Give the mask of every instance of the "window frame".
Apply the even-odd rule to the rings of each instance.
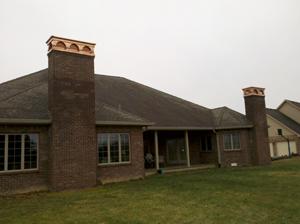
[[[98,133],[97,136],[97,153],[98,165],[102,166],[103,165],[112,165],[123,164],[127,164],[131,163],[131,137],[130,133]],[[99,135],[107,135],[107,163],[99,163]],[[110,135],[113,135],[116,134],[118,135],[118,148],[119,162],[111,162],[110,157],[111,157],[110,152]],[[128,136],[129,154],[129,161],[126,161],[122,162],[122,154],[121,156],[122,151],[121,136],[123,134],[129,135]]]
[[[223,139],[224,151],[240,151],[241,149],[241,145],[240,134],[238,133],[233,133],[233,134],[223,134]],[[238,149],[234,149],[233,146],[234,146],[233,141],[233,135],[238,135],[239,144],[239,148]],[[230,150],[228,147],[226,150],[225,145],[225,136],[227,135],[227,136],[229,135],[230,137],[230,142],[231,146]]]
[[[39,170],[39,134],[37,133],[0,133],[0,135],[4,135],[5,137],[4,144],[4,170],[0,170],[0,174],[3,173],[20,172],[35,171]],[[8,169],[8,152],[9,136],[12,135],[21,135],[21,169],[9,170]],[[36,159],[36,168],[25,169],[25,135],[35,135],[37,136],[37,140],[36,142],[37,146]]]
[[[201,152],[211,152],[213,151],[212,146],[212,139],[210,135],[205,135],[207,136],[201,136],[200,139],[200,146]],[[202,144],[202,138],[206,139],[205,140],[205,149],[203,149]],[[208,149],[208,143],[207,145],[208,139],[209,137],[210,139],[210,149]]]

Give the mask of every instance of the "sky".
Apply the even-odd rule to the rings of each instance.
[[[79,1],[54,0],[48,1],[26,0],[0,0],[0,83],[4,82],[47,68],[48,63],[46,42],[51,35],[95,43],[95,73],[123,77],[165,92],[211,109],[226,106],[245,115],[245,109],[242,89],[251,86],[266,88],[266,107],[275,109],[286,99],[300,102],[299,88],[300,78],[300,0],[152,0],[93,0]]]

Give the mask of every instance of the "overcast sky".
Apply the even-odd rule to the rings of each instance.
[[[25,0],[0,0],[0,83],[23,76],[48,67],[46,40],[52,35],[96,43],[95,73],[124,77],[206,107],[210,109],[225,106],[245,114],[242,88],[253,86],[266,88],[266,103],[268,108],[275,108],[285,99],[300,101],[299,91],[300,71],[300,0],[133,0],[115,0],[75,1],[53,0],[49,1]]]

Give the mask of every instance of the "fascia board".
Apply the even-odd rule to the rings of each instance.
[[[247,125],[245,126],[237,126],[219,127],[187,127],[150,127],[146,130],[170,130],[168,131],[177,130],[183,130],[181,131],[187,130],[185,131],[194,130],[200,130],[198,131],[204,130],[202,131],[209,130],[216,130],[233,129],[240,129],[249,128],[253,128],[253,125]]]
[[[52,123],[52,121],[51,120],[43,119],[0,119],[0,124],[39,124],[43,125],[43,124],[47,125]]]
[[[101,125],[116,126],[120,125],[121,126],[150,126],[155,124],[155,122],[128,122],[112,121],[96,121],[96,125]]]

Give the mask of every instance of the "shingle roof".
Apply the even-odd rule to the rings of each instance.
[[[277,110],[273,109],[266,109],[268,115],[269,115],[281,123],[294,131],[299,134],[300,134],[300,124],[290,118]]]
[[[96,112],[95,110],[96,117],[96,121],[108,121],[131,122],[149,122],[148,120],[141,118],[135,115],[129,113],[120,109],[117,109],[109,106],[102,103],[96,102]]]
[[[253,125],[244,115],[230,109],[231,108],[224,107],[220,107],[222,108],[217,108],[212,110],[212,111],[214,115],[215,126],[216,128],[229,127],[248,126],[253,126]]]
[[[155,122],[154,127],[168,127],[172,128],[185,127],[203,127],[207,128],[220,127],[243,127],[251,124],[246,118],[246,116],[225,107],[212,110],[146,86],[124,78],[102,75],[95,75],[96,107],[96,121],[103,122]],[[48,86],[47,69],[4,83],[0,84],[0,119],[50,119],[48,111]]]
[[[96,89],[96,101],[104,103],[118,109],[119,105],[124,110],[130,113],[154,122],[156,127],[213,127],[213,121],[211,111],[206,108],[181,99],[165,93],[129,80],[125,78],[100,75],[95,75]]]
[[[300,103],[298,102],[287,100],[289,102],[300,109]]]
[[[47,70],[43,70],[5,83],[0,84],[0,118],[3,119],[50,119],[48,112],[48,97]]]

